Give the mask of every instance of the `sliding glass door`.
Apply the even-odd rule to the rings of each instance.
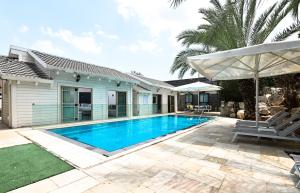
[[[126,92],[112,91],[108,91],[108,116],[109,118],[120,117],[126,117],[127,115],[127,94]]]
[[[73,122],[78,120],[78,89],[73,87],[62,87],[62,122]]]
[[[117,109],[118,117],[126,117],[127,113],[125,112],[127,111],[126,104],[126,92],[117,92],[118,110]]]
[[[64,87],[62,87],[62,121],[64,123],[68,122],[72,122],[86,120],[91,120],[92,118],[92,90],[88,88],[65,87]]]

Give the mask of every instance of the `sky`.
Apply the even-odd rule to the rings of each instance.
[[[207,7],[209,0],[188,0],[176,9],[171,8],[169,0],[79,0],[52,0],[46,1],[28,0],[24,1],[14,0],[0,0],[1,5],[0,10],[0,55],[7,55],[9,50],[9,45],[14,45],[38,50],[57,55],[119,70],[125,72],[137,71],[148,77],[163,80],[177,79],[177,74],[170,74],[170,67],[177,53],[184,48],[176,40],[176,36],[185,29],[195,29],[201,22],[201,16],[198,12],[199,7]],[[189,78],[191,77],[188,73],[184,78]],[[268,3],[275,0],[267,0]]]

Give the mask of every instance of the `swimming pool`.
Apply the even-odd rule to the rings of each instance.
[[[201,117],[176,115],[168,115],[166,116],[161,116],[146,118],[111,122],[88,125],[70,127],[66,128],[51,129],[50,131],[73,140],[75,140],[93,147],[99,148],[108,152],[111,152],[122,149],[162,136],[200,124],[208,121],[212,118],[205,117]]]

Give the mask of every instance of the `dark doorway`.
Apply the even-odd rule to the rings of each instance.
[[[162,113],[162,96],[159,94],[153,94],[153,114],[158,114]]]
[[[168,113],[172,113],[175,112],[175,97],[170,95],[168,95]]]
[[[125,92],[112,91],[108,91],[108,117],[126,117],[127,115],[127,93]]]

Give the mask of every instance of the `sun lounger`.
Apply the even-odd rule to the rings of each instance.
[[[271,131],[275,133],[285,128],[291,123],[297,120],[300,120],[300,113],[294,113],[296,114],[292,114],[292,116],[288,118],[282,120],[281,123],[276,125],[272,127],[263,127],[259,126],[258,128],[254,127],[244,126],[236,126],[234,130],[233,128],[233,132],[246,130],[253,129],[258,129],[258,131]]]
[[[295,155],[293,154],[291,155],[295,162],[290,172],[291,173],[296,175],[300,178],[300,155]],[[300,188],[300,179],[297,184],[296,185],[297,188]]]
[[[284,111],[280,111],[265,121],[259,121],[259,126],[264,127],[268,127],[273,126],[281,122],[281,120],[288,116],[290,114]],[[256,121],[244,120],[238,120],[236,124],[238,126],[256,126]]]
[[[258,129],[248,128],[240,129],[232,131],[234,132],[234,136],[232,140],[232,142],[234,142],[238,136],[248,136],[261,137],[274,139],[289,140],[296,141],[300,142],[300,137],[297,137],[293,135],[296,130],[300,128],[300,120],[294,122],[284,129],[280,131],[259,131]]]

